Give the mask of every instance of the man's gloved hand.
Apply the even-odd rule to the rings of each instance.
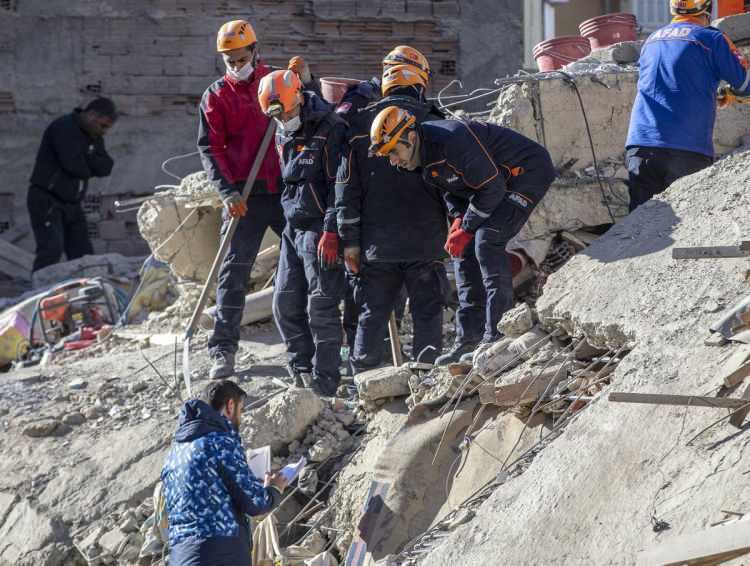
[[[297,74],[304,85],[309,84],[312,80],[311,72],[310,71],[309,66],[302,56],[296,56],[291,58],[288,65],[288,69],[291,70]]]
[[[462,257],[463,254],[466,247],[474,237],[473,234],[462,229],[458,227],[458,229],[450,233],[447,239],[444,249],[448,252],[451,257],[458,258]]]
[[[453,234],[453,233],[461,228],[461,225],[463,220],[463,216],[459,216],[454,219],[449,229],[449,234]]]
[[[360,247],[349,247],[344,249],[344,260],[347,270],[354,274],[358,274],[360,270]]]
[[[239,218],[244,216],[247,212],[247,204],[245,199],[243,199],[241,194],[235,192],[224,198],[223,203],[229,214],[233,218]]]
[[[331,268],[336,265],[338,258],[339,241],[338,234],[334,232],[323,231],[317,247],[318,259],[321,265],[326,268]]]

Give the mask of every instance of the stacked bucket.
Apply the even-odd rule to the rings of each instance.
[[[592,50],[625,41],[635,41],[637,37],[637,20],[633,14],[625,13],[614,13],[592,18],[579,24],[580,36],[564,36],[544,41],[536,45],[533,50],[533,55],[540,71],[545,72],[557,70],[570,63],[587,56]]]

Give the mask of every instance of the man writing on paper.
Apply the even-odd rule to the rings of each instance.
[[[253,516],[265,514],[278,504],[288,482],[279,474],[266,474],[263,482],[255,477],[249,469],[239,434],[243,401],[247,394],[236,384],[228,380],[211,383],[205,392],[204,400],[192,399],[186,402],[181,411],[177,432],[161,474],[164,489],[169,526],[170,566],[232,566],[250,564],[251,545],[250,524],[247,515]]]

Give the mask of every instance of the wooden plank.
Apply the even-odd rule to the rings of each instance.
[[[750,411],[750,385],[748,385],[745,390],[742,396],[742,399],[748,402],[748,406],[744,408],[738,410],[730,417],[729,421],[734,427],[741,428],[745,419]]]
[[[0,272],[12,277],[22,277],[27,278],[30,276],[34,259],[34,255],[17,246],[14,245],[0,238]]]
[[[649,394],[618,392],[611,392],[608,398],[610,402],[649,404],[714,408],[737,409],[749,403],[744,399],[679,395]]]
[[[720,258],[737,258],[750,256],[750,242],[744,240],[740,246],[721,246],[697,247],[673,248],[672,253],[673,259],[697,259]]]
[[[722,373],[725,377],[723,378],[724,386],[728,388],[732,388],[740,384],[746,377],[750,375],[750,362],[747,361],[750,357],[750,348],[743,344],[727,361],[722,368]]]
[[[702,532],[676,536],[643,551],[638,554],[637,563],[641,565],[653,565],[674,566],[686,564],[696,566],[700,564],[717,564],[732,558],[750,553],[750,523],[746,521],[739,521],[729,524],[711,528]]]

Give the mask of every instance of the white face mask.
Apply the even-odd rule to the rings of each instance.
[[[279,128],[285,132],[283,133],[289,134],[293,133],[299,130],[301,126],[301,118],[299,114],[298,115],[285,122],[278,118],[274,118],[276,121]]]
[[[225,64],[228,75],[232,78],[237,81],[247,81],[254,70],[254,66],[250,63],[248,63],[237,71],[233,70],[228,62],[225,59]]]

